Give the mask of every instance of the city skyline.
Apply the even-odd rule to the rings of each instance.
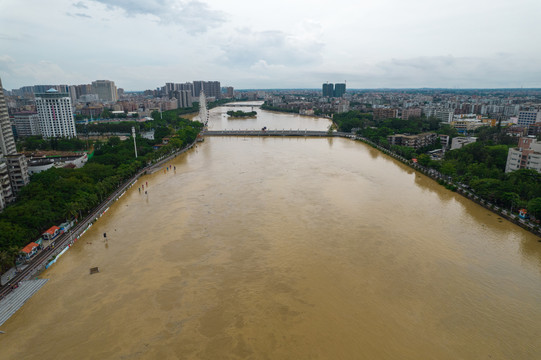
[[[226,3],[215,1],[165,1],[59,0],[46,3],[32,0],[22,3],[11,0],[0,5],[0,70],[5,88],[12,89],[35,84],[85,84],[97,79],[109,79],[128,91],[151,89],[164,83],[219,79],[224,86],[232,86],[238,89],[317,88],[324,82],[340,83],[346,81],[348,89],[393,88],[541,88],[541,48],[529,44],[532,34],[541,33],[541,25],[535,17],[541,10],[541,3],[525,0],[511,4],[505,1],[478,1],[474,3],[461,0],[446,3],[417,0],[405,3],[392,0],[374,3],[342,0],[331,3],[298,1],[294,3],[278,0],[264,6],[235,0]]]

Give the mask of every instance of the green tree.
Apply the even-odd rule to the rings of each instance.
[[[537,198],[532,199],[528,202],[527,207],[528,212],[534,216],[538,219],[541,218],[541,197],[537,197]]]

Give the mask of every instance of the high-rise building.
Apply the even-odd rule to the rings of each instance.
[[[342,97],[346,92],[346,84],[344,83],[336,83],[334,86],[334,97]]]
[[[80,84],[82,85],[77,85],[75,86],[76,94],[77,99],[78,99],[83,95],[85,95],[94,94],[93,89],[91,84]]]
[[[116,102],[118,99],[117,89],[113,81],[105,80],[97,80],[92,82],[92,86],[94,93],[98,94],[98,96],[101,101],[112,102]]]
[[[191,107],[193,102],[192,97],[191,91],[187,90],[179,90],[174,92],[174,96],[178,101],[178,107],[180,108],[184,108]]]
[[[230,98],[234,98],[234,88],[230,86],[226,87],[225,88],[225,97]]]
[[[0,211],[4,208],[5,204],[14,200],[14,194],[18,192],[22,186],[26,185],[29,181],[26,157],[21,154],[17,154],[16,148],[10,121],[2,87],[1,78],[0,80]]]
[[[325,97],[333,97],[334,95],[334,85],[331,83],[324,83],[322,86],[322,96]]]
[[[219,81],[193,81],[193,97],[199,97],[201,90],[205,91],[204,92],[206,97],[213,97],[217,99],[221,99],[221,86]]]
[[[27,160],[24,154],[14,154],[6,156],[6,164],[7,164],[10,181],[13,193],[15,195],[26,185],[29,183],[28,164]]]
[[[16,131],[18,137],[23,137],[39,135],[41,134],[39,126],[39,117],[37,113],[33,112],[21,112],[17,113],[14,113],[11,119],[12,122],[15,127]]]
[[[184,90],[189,91],[191,96],[194,97],[194,84],[189,82],[184,83],[180,84],[179,89],[180,90]]]
[[[46,93],[36,94],[36,106],[39,118],[40,130],[43,138],[67,137],[71,138],[76,136],[75,124],[72,112],[72,107],[71,100],[67,93],[60,93],[54,89],[49,89]]]
[[[216,99],[220,99],[221,97],[221,86],[219,81],[209,81],[204,83],[204,87],[205,95],[208,97],[213,97]]]
[[[1,82],[0,79],[0,157],[4,157],[8,155],[16,153],[16,148],[10,121],[7,106],[5,100]]]
[[[527,126],[532,125],[537,122],[541,122],[541,111],[519,111],[518,121],[518,125]]]

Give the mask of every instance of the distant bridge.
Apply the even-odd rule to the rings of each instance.
[[[258,107],[262,105],[260,104],[240,104],[238,103],[234,104],[230,103],[226,103],[226,104],[220,106],[229,107]]]
[[[334,132],[333,131],[330,135],[328,131],[300,130],[301,129],[297,130],[226,130],[207,130],[203,132],[203,136],[279,136],[286,137],[284,136],[305,137],[346,137],[351,138],[356,136],[350,133]]]

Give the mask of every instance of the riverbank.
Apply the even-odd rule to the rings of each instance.
[[[167,162],[190,149],[196,144],[197,139],[187,146],[160,159],[140,170],[133,176],[124,182],[105,200],[96,207],[89,215],[82,219],[71,229],[68,232],[63,234],[39,253],[15,275],[10,278],[10,283],[0,287],[0,298],[5,296],[13,290],[10,285],[39,276],[39,274],[52,265],[90,228],[109,208],[114,202],[121,198],[128,189],[135,184],[142,175],[154,173]]]
[[[445,187],[449,190],[457,193],[482,206],[488,210],[515,224],[537,236],[540,237],[539,241],[541,242],[541,230],[540,225],[521,218],[517,215],[513,214],[511,210],[499,207],[473,193],[473,192],[460,183],[454,182],[451,177],[442,174],[434,169],[428,168],[405,158],[385,148],[380,146],[365,138],[355,135],[353,139],[361,141],[371,146],[392,157],[415,170],[420,172],[436,181],[441,185]]]

